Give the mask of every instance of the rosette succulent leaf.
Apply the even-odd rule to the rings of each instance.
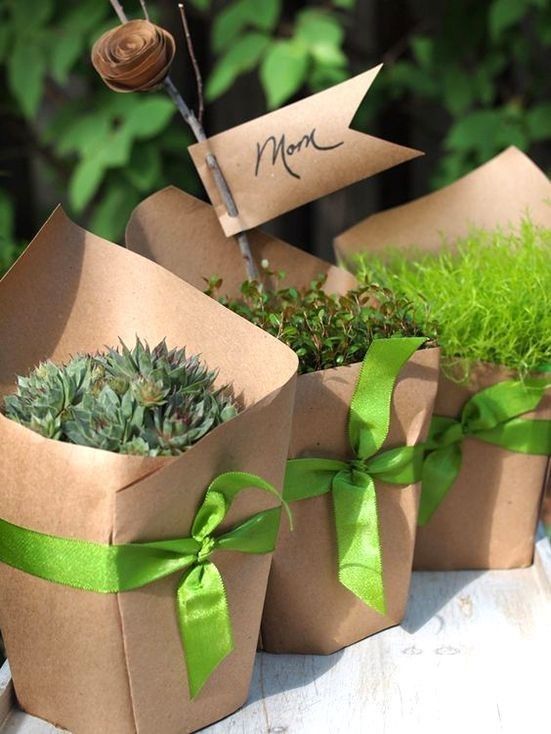
[[[152,349],[138,339],[131,350],[122,341],[120,349],[109,348],[105,352],[92,355],[78,355],[61,367],[51,362],[41,363],[28,377],[18,377],[17,392],[4,398],[4,412],[6,416],[46,437],[90,447],[128,454],[151,455],[175,455],[184,451],[217,426],[235,416],[237,409],[226,388],[215,388],[216,372],[210,371],[196,355],[187,357],[184,349],[168,349],[165,340]]]

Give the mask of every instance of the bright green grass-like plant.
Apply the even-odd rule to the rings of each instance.
[[[138,339],[132,350],[121,343],[121,349],[111,349],[94,355],[77,355],[64,365],[59,366],[50,361],[42,363],[26,377],[17,377],[17,392],[4,398],[4,412],[6,416],[48,438],[124,454],[151,456],[179,455],[218,425],[236,416],[237,410],[226,389],[214,388],[216,373],[208,370],[197,356],[187,356],[184,349],[168,349],[165,340],[152,349]]]
[[[404,296],[397,296],[389,289],[371,285],[363,285],[343,295],[326,294],[323,289],[326,278],[321,276],[304,289],[289,288],[272,290],[262,287],[257,281],[247,281],[241,285],[241,299],[232,299],[217,296],[223,285],[222,280],[211,278],[207,294],[217,297],[221,303],[277,338],[294,350],[299,359],[299,373],[306,373],[361,362],[373,339],[403,336],[419,336],[425,334],[412,318],[412,304]],[[267,275],[280,280],[284,274],[267,271]]]
[[[491,231],[474,231],[466,238],[444,247],[437,253],[423,253],[418,251],[389,249],[382,258],[360,255],[354,263],[361,282],[377,282],[413,302],[415,318],[424,326],[435,325],[449,374],[467,378],[473,365],[482,362],[503,366],[515,371],[522,377],[533,371],[549,369],[551,365],[551,231],[525,220],[518,227]]]

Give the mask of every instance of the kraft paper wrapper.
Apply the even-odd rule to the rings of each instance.
[[[463,441],[463,456],[460,474],[427,525],[418,528],[414,562],[414,568],[433,570],[468,569],[492,569],[525,567],[532,564],[537,523],[549,458],[513,452],[472,438]],[[478,391],[514,376],[510,371],[490,365],[480,365],[474,371],[468,385],[457,384],[441,374],[434,411],[435,415],[457,417],[466,401]],[[535,412],[526,414],[528,418],[551,419],[551,395],[546,394]]]
[[[464,443],[462,470],[456,482],[429,523],[418,531],[414,568],[431,570],[509,568],[529,565],[533,559],[534,537],[547,458],[520,454],[468,438]],[[338,237],[335,242],[336,253],[342,261],[361,251],[382,255],[386,246],[410,247],[429,252],[437,252],[445,240],[449,242],[468,234],[472,226],[490,229],[517,223],[528,214],[535,223],[551,228],[551,184],[543,172],[518,148],[511,147],[490,161],[449,186],[409,203],[369,217]],[[474,372],[471,387],[461,387],[441,374],[434,414],[457,417],[464,403],[473,392],[512,376],[499,367],[481,367]],[[542,416],[548,412],[550,399],[546,396],[537,414]]]
[[[338,582],[337,550],[332,500],[329,494],[292,503],[294,530],[292,534],[282,526],[278,548],[274,554],[262,624],[262,643],[267,652],[327,654],[400,622],[404,616],[409,590],[420,488],[419,484],[404,487],[377,482],[376,486],[387,615],[382,615],[366,605]],[[348,412],[361,365],[357,364],[299,376],[290,452],[291,457],[327,457],[343,459],[352,458],[348,437]],[[417,443],[426,438],[437,386],[439,349],[427,349],[415,353],[401,371],[393,396],[390,429],[384,448]]]
[[[212,206],[174,187],[168,187],[154,194],[138,205],[131,216],[126,232],[126,243],[128,248],[155,261],[201,290],[205,290],[207,279],[215,274],[223,279],[222,294],[238,298],[241,285],[246,278],[244,263],[235,240],[224,235]],[[325,291],[344,293],[357,285],[355,277],[349,273],[259,230],[254,230],[248,233],[252,251],[257,265],[264,259],[268,260],[271,270],[285,272],[286,276],[280,287],[307,287],[312,279],[322,274],[327,274]]]
[[[381,69],[381,65],[333,87],[212,137],[188,148],[226,235],[234,234],[262,224],[288,211],[418,156],[423,153],[351,129],[350,125],[361,102]],[[206,159],[210,153],[215,156],[232,193],[238,210],[236,216],[231,216],[221,198]]]
[[[409,586],[419,494],[419,485],[404,488],[378,483],[377,491],[381,520],[385,585],[387,591],[388,613],[385,617],[370,609],[339,584],[337,575],[335,535],[330,496],[300,501],[292,505],[296,532],[290,534],[282,528],[264,614],[262,641],[265,650],[283,652],[328,653],[399,622],[404,614]],[[205,278],[215,273],[223,278],[222,293],[235,297],[244,278],[241,256],[234,242],[225,238],[211,207],[176,189],[169,188],[151,196],[138,206],[131,217],[126,234],[127,246],[155,260],[199,288],[205,288]],[[348,410],[360,369],[359,364],[298,376],[291,457],[303,455],[347,457],[349,452],[347,426]],[[405,443],[414,443],[425,438],[435,395],[438,370],[438,350],[432,349],[416,353],[402,372],[395,393],[388,447]],[[288,272],[283,285],[305,286],[322,271],[328,274],[326,290],[344,293],[357,284],[355,278],[348,273],[257,230],[251,233],[251,243],[256,259],[268,258],[272,269]]]
[[[411,245],[427,251],[439,250],[444,236],[450,242],[467,235],[473,226],[485,229],[515,225],[528,213],[535,223],[551,227],[551,184],[545,174],[523,153],[515,147],[510,147],[502,153],[449,186],[408,203],[370,216],[335,238],[335,250],[339,261],[347,261],[350,256],[363,251],[375,253],[388,246],[406,247]]]
[[[183,346],[220,370],[219,384],[231,384],[244,408],[238,417],[214,430],[182,456],[163,459],[126,456],[46,439],[0,415],[0,437],[3,449],[0,470],[1,517],[39,531],[104,543],[122,543],[189,536],[192,519],[211,480],[222,471],[243,470],[261,475],[281,489],[287,451],[297,363],[295,355],[283,345],[150,261],[91,235],[70,222],[58,208],[0,285],[0,388],[4,394],[14,389],[15,374],[26,373],[42,359],[64,360],[78,351],[92,351],[117,343],[119,336],[131,345],[137,334],[153,345],[166,336],[170,346]],[[116,595],[95,594],[50,583],[0,564],[0,622],[20,704],[25,710],[79,734],[179,734],[195,730],[231,713],[246,701],[271,557],[219,552],[213,557],[225,581],[235,640],[235,651],[221,663],[194,702],[189,701],[185,664],[175,609],[177,574],[138,590]],[[253,489],[239,496],[222,526],[226,529],[274,503],[268,495]]]

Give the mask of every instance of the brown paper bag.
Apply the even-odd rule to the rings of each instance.
[[[335,239],[335,250],[338,258],[342,263],[355,253],[364,251],[375,252],[389,245],[401,247],[413,245],[429,251],[439,250],[443,236],[450,241],[466,236],[473,226],[486,229],[515,224],[528,213],[536,224],[551,226],[551,183],[545,174],[523,153],[515,147],[510,147],[496,157],[447,187],[403,205],[395,207],[368,217],[344,232]]]
[[[262,626],[263,649],[276,652],[328,653],[399,622],[404,614],[409,586],[418,503],[419,486],[399,487],[381,484],[377,490],[384,561],[384,575],[388,614],[384,616],[369,608],[338,583],[335,533],[330,496],[299,501],[292,505],[296,530],[292,534],[284,530],[274,561]],[[153,258],[199,288],[203,286],[205,277],[217,273],[225,281],[221,292],[236,296],[245,275],[236,243],[225,239],[211,207],[175,189],[167,189],[149,198],[135,210],[127,230],[127,246]],[[298,376],[290,458],[306,455],[348,458],[347,421],[348,411],[360,367],[357,364]],[[421,441],[426,437],[436,390],[438,350],[431,349],[416,353],[402,371],[395,393],[388,447]],[[320,272],[328,273],[327,289],[343,293],[356,285],[355,278],[342,270],[256,231],[252,239],[253,252],[258,259],[267,258],[274,269],[287,271],[286,284],[303,287]]]
[[[126,243],[128,248],[153,260],[201,290],[205,290],[207,279],[215,274],[223,279],[222,293],[231,297],[238,297],[240,286],[246,278],[246,273],[239,249],[234,239],[225,237],[212,206],[174,187],[168,187],[150,196],[136,207],[130,219],[126,232]],[[355,277],[349,273],[255,228],[248,233],[254,258],[259,265],[262,260],[268,260],[271,271],[285,271],[286,276],[281,282],[281,287],[304,287],[320,274],[327,275],[325,289],[329,292],[343,293],[357,285]]]
[[[414,568],[431,570],[516,568],[530,565],[533,560],[536,530],[546,475],[548,457],[513,452],[473,438],[466,438],[462,445],[462,465],[456,480],[427,524],[418,528],[414,560]],[[457,417],[468,399],[481,390],[499,382],[514,378],[514,373],[492,365],[481,365],[473,371],[468,385],[458,384],[441,373],[434,411],[435,415]],[[540,403],[537,410],[522,417],[540,419],[551,419],[551,395],[547,394]]]
[[[518,454],[472,439],[464,441],[462,469],[457,480],[427,525],[418,530],[414,567],[431,570],[508,568],[528,565],[532,562],[535,530],[547,459],[543,457]],[[426,251],[437,251],[445,240],[449,242],[466,235],[473,225],[489,229],[518,223],[526,213],[541,226],[551,227],[551,184],[543,172],[523,153],[512,146],[490,161],[446,188],[406,204],[371,216],[336,238],[335,249],[342,261],[361,251],[382,255],[386,246],[414,247]],[[464,403],[476,391],[512,376],[499,368],[479,365],[469,386],[460,386],[448,379],[441,371],[434,415],[457,417]],[[536,417],[546,417],[549,409],[549,397],[540,404]]]
[[[334,517],[331,496],[325,495],[292,503],[294,531],[282,529],[270,576],[262,624],[262,647],[268,652],[328,654],[377,632],[400,623],[404,615],[408,598],[420,489],[420,485],[399,486],[376,482],[377,501],[387,614],[382,615],[365,604],[339,582]],[[356,364],[299,376],[289,458],[307,457],[351,458],[348,437],[348,413],[361,365]],[[390,430],[383,449],[422,442],[426,438],[436,392],[439,358],[439,349],[427,349],[414,354],[401,371],[393,394]]]
[[[210,368],[219,368],[218,384],[231,384],[243,409],[237,417],[216,429],[181,456],[161,459],[127,456],[49,440],[1,416],[0,515],[4,520],[48,534],[112,544],[189,536],[191,523],[210,481],[223,471],[240,470],[258,474],[281,489],[288,446],[297,359],[290,349],[151,262],[91,235],[70,222],[58,208],[0,285],[0,388],[4,394],[14,389],[15,374],[24,374],[46,357],[60,362],[79,351],[94,351],[117,343],[119,337],[130,345],[138,335],[153,345],[165,337],[171,346],[185,346],[190,353],[200,354]],[[0,620],[19,702],[25,710],[79,734],[170,734],[193,731],[231,713],[247,699],[271,556],[216,551],[214,559],[226,586],[236,649],[218,666],[196,699],[190,700],[175,607],[176,574],[132,592],[116,594],[92,593],[54,584],[0,564]],[[276,503],[268,494],[251,489],[240,494],[222,525],[223,530]]]

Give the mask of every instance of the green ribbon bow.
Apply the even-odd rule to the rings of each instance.
[[[467,401],[458,419],[439,416],[433,417],[425,447],[427,451],[422,473],[422,491],[419,518],[419,525],[427,524],[453,484],[461,468],[462,456],[462,441],[468,436],[516,452],[539,455],[551,455],[551,421],[524,419],[518,416],[536,409],[549,385],[547,381],[534,379],[523,382],[512,380],[502,382],[480,391]]]
[[[213,533],[223,520],[237,494],[246,488],[257,488],[271,493],[281,499],[276,489],[260,477],[244,472],[227,472],[216,477],[209,486],[192,525],[191,537],[164,541],[109,545],[43,534],[0,520],[0,562],[51,582],[98,593],[117,593],[137,589],[177,572],[184,571],[177,588],[177,612],[191,696],[195,697],[219,663],[233,650],[234,645],[229,611],[223,580],[215,564],[209,558],[215,550],[229,550],[252,554],[266,554],[274,550],[278,532],[281,508],[277,507],[256,514],[228,532],[215,537]]]
[[[331,493],[333,502],[338,554],[338,577],[340,582],[365,603],[382,614],[386,612],[375,486],[375,479],[394,484],[410,484],[420,480],[423,454],[423,446],[404,446],[377,454],[388,434],[393,390],[400,370],[415,351],[425,342],[426,338],[393,338],[374,341],[366,353],[350,407],[348,427],[349,439],[355,458],[349,461],[320,458],[303,458],[288,460],[284,488],[284,497],[287,503]]]

